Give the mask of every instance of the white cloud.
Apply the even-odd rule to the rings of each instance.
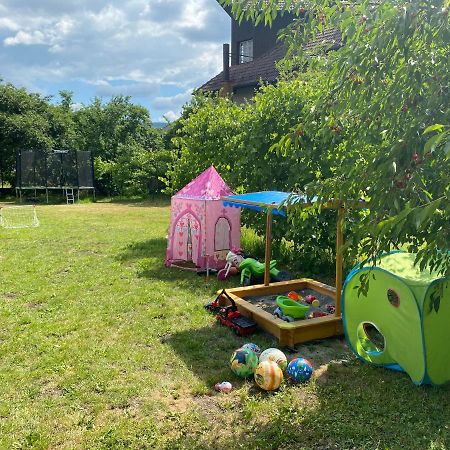
[[[98,95],[114,95],[120,93],[142,99],[154,108],[159,116],[167,111],[176,115],[184,101],[188,100],[192,91],[220,71],[221,63],[221,44],[229,39],[229,18],[215,0],[91,0],[42,0],[38,2],[27,0],[0,0],[0,38],[3,48],[0,52],[0,76],[6,80],[33,89],[44,84],[49,94],[54,94],[66,84],[75,83],[84,83]],[[59,86],[52,91],[51,84]]]
[[[7,46],[21,45],[31,45],[44,44],[46,41],[44,33],[37,30],[32,32],[18,31],[15,36],[6,38],[3,43]]]
[[[0,30],[3,29],[5,29],[15,31],[19,29],[20,28],[18,24],[9,18],[3,17],[4,18],[0,18]]]
[[[169,122],[172,122],[176,120],[180,117],[180,114],[175,112],[171,110],[167,112],[162,116],[161,121],[163,121],[165,117]]]
[[[192,88],[187,91],[173,96],[160,97],[156,97],[153,101],[153,106],[157,109],[163,109],[170,108],[179,110],[181,106],[188,102],[191,97],[192,93]]]

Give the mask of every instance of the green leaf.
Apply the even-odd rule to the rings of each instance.
[[[436,131],[440,132],[444,129],[444,125],[438,124],[434,124],[436,125],[432,125],[428,127],[427,127],[423,133],[423,135],[430,133],[434,131]]]
[[[430,138],[426,143],[424,147],[424,153],[426,154],[430,152],[434,152],[436,148],[444,138],[445,134],[437,134]]]
[[[447,159],[450,159],[450,140],[448,140],[444,148],[444,153]]]

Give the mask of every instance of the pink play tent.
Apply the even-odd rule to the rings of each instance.
[[[220,198],[233,193],[212,165],[171,198],[171,218],[168,237],[168,244],[166,256],[166,267],[177,266],[185,268],[187,262],[199,269],[211,268],[220,269],[226,265],[226,256],[229,250],[240,248],[240,209],[224,206]]]

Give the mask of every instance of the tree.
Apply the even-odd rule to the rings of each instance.
[[[279,14],[291,7],[299,18],[282,33],[290,47],[285,65],[293,69],[308,64],[311,69],[325,71],[328,75],[321,88],[315,105],[296,127],[279,139],[277,147],[281,154],[297,147],[308,151],[315,146],[328,142],[330,134],[338,134],[341,140],[332,161],[333,173],[304,186],[305,191],[319,193],[322,201],[337,197],[350,207],[352,200],[363,197],[369,201],[370,207],[349,236],[349,246],[358,246],[360,254],[368,259],[394,247],[404,246],[417,253],[421,268],[429,267],[450,275],[450,185],[450,146],[448,126],[450,122],[450,74],[447,67],[450,57],[449,0],[413,1],[370,1],[352,2],[321,0],[279,2],[275,0],[260,1],[222,0],[222,4],[230,6],[235,15],[269,23]],[[312,48],[303,46],[329,27],[341,30],[342,48],[333,52],[326,46]]]
[[[130,98],[121,96],[114,97],[104,105],[101,99],[96,99],[90,104],[74,111],[73,104],[73,93],[69,91],[61,91],[59,104],[51,102],[51,98],[31,93],[0,81],[0,183],[14,185],[16,156],[18,150],[43,150],[49,152],[56,149],[73,150],[91,150],[95,160],[97,186],[103,193],[127,195],[144,195],[160,191],[164,184],[159,179],[166,173],[173,152],[164,150],[162,136],[152,126],[148,109],[132,103]]]
[[[189,114],[181,118],[179,132],[174,141],[178,149],[180,157],[168,175],[172,188],[171,193],[179,189],[206,168],[213,164],[228,183],[237,192],[268,190],[290,190],[297,185],[301,186],[332,174],[331,162],[335,147],[341,145],[341,137],[333,133],[328,135],[327,145],[313,147],[309,151],[293,145],[279,152],[275,144],[293,127],[298,128],[298,124],[315,103],[323,75],[316,71],[314,75],[314,82],[309,82],[311,74],[307,73],[294,79],[281,80],[275,85],[263,86],[252,100],[243,105],[234,104],[229,98],[197,95],[189,106]],[[284,237],[290,242],[291,251],[283,254],[284,261],[289,257],[292,264],[307,267],[312,271],[329,271],[333,266],[336,222],[333,212],[312,217],[307,221],[300,221],[294,216],[292,224],[282,218],[273,230],[275,242],[281,247]],[[261,232],[265,229],[264,217],[243,214],[243,223]]]
[[[77,131],[77,149],[82,150],[91,150],[94,157],[96,176],[98,187],[103,193],[111,195],[145,195],[159,191],[164,184],[158,179],[164,175],[171,160],[171,153],[164,150],[161,135],[153,128],[148,110],[142,106],[131,103],[130,97],[115,96],[105,105],[99,97],[89,105],[83,107],[73,114]]]
[[[24,148],[43,149],[50,149],[53,145],[53,141],[49,133],[50,126],[48,117],[49,111],[48,99],[37,94],[30,94],[24,89],[17,88],[10,84],[0,83],[0,177],[2,186],[5,183],[14,184],[15,174],[15,163],[17,151]]]

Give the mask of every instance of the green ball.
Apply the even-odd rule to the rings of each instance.
[[[258,364],[258,358],[255,352],[248,348],[240,348],[235,351],[231,357],[230,362],[231,370],[238,376],[244,378],[252,376]]]

